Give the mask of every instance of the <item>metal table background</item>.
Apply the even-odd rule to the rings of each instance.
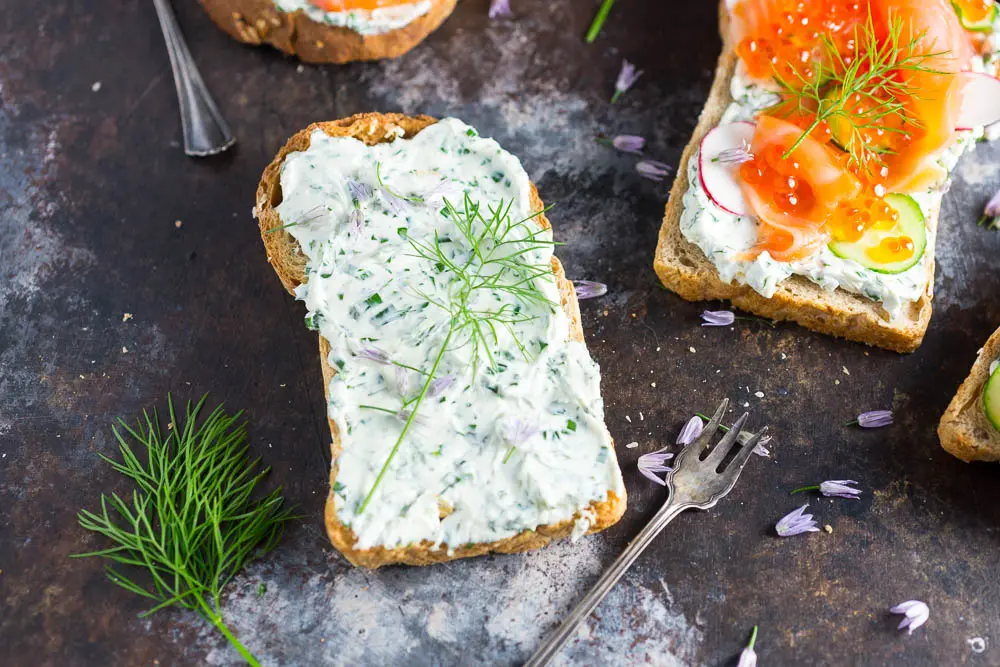
[[[178,17],[207,82],[240,139],[235,151],[209,160],[183,156],[173,85],[152,4],[141,0],[57,0],[0,5],[0,640],[7,665],[236,665],[237,654],[191,613],[168,611],[140,621],[144,602],[106,582],[98,560],[70,561],[68,554],[100,545],[77,526],[75,512],[121,484],[96,454],[114,452],[109,423],[163,402],[168,390],[181,399],[202,395],[246,411],[254,448],[305,515],[272,556],[251,566],[232,586],[224,608],[233,629],[266,665],[517,665],[653,513],[664,492],[636,472],[637,455],[673,441],[685,418],[729,395],[777,434],[771,460],[754,459],[735,491],[712,512],[682,515],[632,569],[562,656],[565,665],[731,665],[755,623],[762,665],[1000,665],[999,472],[993,465],[964,465],[939,449],[935,429],[940,415],[1000,316],[999,236],[974,225],[988,194],[1000,184],[1000,147],[983,145],[962,160],[942,213],[934,317],[921,350],[907,357],[829,338],[796,327],[740,321],[734,328],[702,329],[698,317],[705,304],[686,303],[660,287],[650,267],[667,188],[638,178],[633,160],[594,142],[597,133],[646,135],[649,156],[676,165],[708,91],[719,46],[715,2],[619,2],[595,46],[582,43],[597,3],[515,1],[516,20],[490,22],[486,0],[465,0],[445,26],[409,55],[392,62],[319,68],[229,41],[190,0],[176,0]],[[427,568],[352,569],[332,550],[321,527],[327,489],[328,439],[315,334],[303,326],[303,307],[287,296],[267,263],[251,211],[259,173],[288,136],[309,123],[370,109],[462,117],[519,156],[547,202],[569,275],[608,282],[609,296],[582,304],[588,342],[603,371],[608,418],[631,499],[624,520],[606,533],[524,555],[486,557]],[[811,498],[811,509],[834,531],[783,540],[773,534],[773,521],[805,500],[787,491],[829,478],[857,478],[865,491],[860,501]],[[932,620],[911,637],[896,632],[886,608],[909,597],[929,602]],[[891,406],[898,412],[894,427],[869,432],[842,426],[859,411]],[[618,106],[607,103],[622,56],[646,72]],[[988,651],[977,656],[966,641],[985,637]]]

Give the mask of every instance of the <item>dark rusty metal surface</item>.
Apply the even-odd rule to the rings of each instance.
[[[212,91],[240,139],[235,151],[200,162],[183,156],[173,87],[152,4],[138,0],[54,1],[0,5],[0,642],[6,665],[236,665],[237,654],[192,615],[169,610],[142,621],[143,602],[105,582],[100,562],[69,560],[68,554],[100,545],[77,527],[74,513],[119,483],[97,454],[113,452],[109,422],[163,401],[168,390],[183,398],[204,393],[247,411],[254,446],[305,514],[273,556],[252,566],[232,587],[225,606],[233,628],[266,664],[424,665],[515,664],[523,660],[652,513],[664,491],[636,474],[637,455],[672,441],[685,418],[729,395],[777,435],[771,460],[755,459],[734,492],[710,513],[682,515],[637,564],[560,659],[566,664],[732,665],[753,624],[759,623],[762,665],[1000,665],[1000,507],[996,466],[961,464],[938,448],[937,419],[1000,317],[999,237],[974,226],[987,194],[1000,183],[1000,147],[983,145],[963,160],[944,208],[934,317],[923,348],[909,357],[830,339],[793,326],[740,321],[735,328],[701,329],[699,304],[687,304],[659,287],[650,266],[667,187],[638,179],[631,160],[594,143],[596,133],[646,134],[650,155],[675,165],[707,93],[719,44],[714,3],[619,2],[597,45],[582,44],[595,2],[515,2],[516,20],[488,22],[486,0],[466,0],[439,32],[398,62],[306,68],[269,50],[240,46],[214,28],[192,0],[176,0],[178,16]],[[308,123],[374,109],[460,116],[519,155],[548,203],[569,275],[609,282],[609,296],[582,305],[589,343],[603,370],[608,417],[631,498],[622,523],[601,535],[526,555],[488,557],[423,569],[353,570],[331,550],[322,528],[328,442],[315,338],[267,265],[250,211],[259,173],[288,136]],[[834,531],[783,540],[773,534],[773,521],[802,502],[787,490],[828,478],[857,478],[865,491],[860,501],[811,499],[812,509]],[[912,636],[897,633],[886,608],[911,597],[930,603],[931,621]],[[606,101],[623,55],[646,70],[636,89],[615,107]],[[893,427],[867,432],[842,426],[858,411],[892,405],[899,418]],[[967,639],[985,638],[986,653],[974,654]]]

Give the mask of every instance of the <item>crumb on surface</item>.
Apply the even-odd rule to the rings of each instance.
[[[181,228],[183,224],[182,220],[178,219],[174,222],[175,229],[176,228],[180,229]]]
[[[122,322],[128,322],[126,321],[133,319],[133,314],[127,312],[123,314]]]
[[[636,442],[631,442],[627,444],[624,446],[628,449],[633,449],[638,447],[640,443]]]
[[[100,91],[102,87],[102,82],[100,81],[95,81],[91,86],[91,90],[96,93]]]
[[[832,525],[828,524],[825,524],[823,528],[826,533],[831,534],[833,533],[833,529]]]

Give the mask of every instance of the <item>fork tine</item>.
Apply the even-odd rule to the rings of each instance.
[[[766,435],[768,431],[768,427],[764,426],[746,442],[740,452],[739,451],[723,473],[728,474],[735,469],[735,474],[734,478],[739,475],[753,453],[756,447]]]
[[[749,412],[744,412],[742,416],[736,421],[722,439],[712,450],[708,457],[706,457],[706,463],[711,465],[718,466],[730,451],[737,440],[738,436],[749,417]]]
[[[710,445],[712,439],[719,428],[722,419],[728,408],[729,402],[729,398],[724,398],[718,407],[714,415],[698,437],[689,448],[694,451],[699,455]]]

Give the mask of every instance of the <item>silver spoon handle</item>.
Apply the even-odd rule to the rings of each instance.
[[[194,156],[206,156],[220,153],[233,145],[235,139],[207,89],[185,43],[168,0],[153,0],[166,43],[178,96],[186,155]]]
[[[526,664],[525,667],[544,667],[564,646],[575,634],[579,626],[595,609],[645,549],[673,518],[686,509],[690,509],[693,505],[682,502],[674,502],[670,499],[657,513],[601,577],[586,596],[580,600],[558,629],[550,635]]]

